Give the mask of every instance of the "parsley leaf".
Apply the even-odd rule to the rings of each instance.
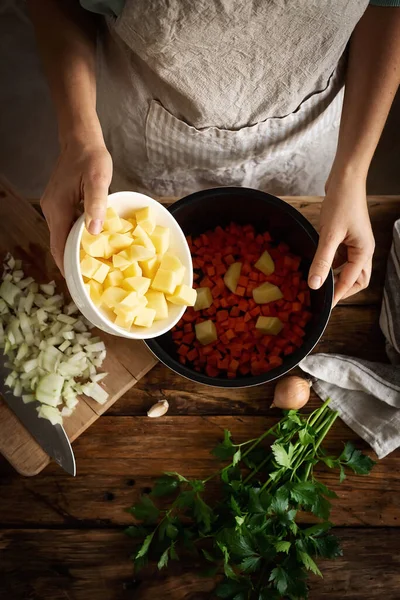
[[[314,561],[310,555],[306,552],[302,551],[298,551],[298,555],[300,559],[307,569],[311,571],[315,574],[321,577],[322,577],[322,574]]]
[[[283,467],[290,468],[292,463],[294,450],[294,446],[290,443],[287,451],[284,446],[277,443],[274,443],[271,447],[275,460],[278,465]]]
[[[256,555],[252,555],[245,558],[243,560],[239,565],[239,567],[243,572],[252,573],[256,572],[259,568],[261,566],[261,562],[262,560],[261,556]]]
[[[160,558],[157,565],[159,570],[160,570],[168,565],[169,556],[170,548],[168,547],[163,553]]]
[[[207,532],[211,529],[211,523],[213,516],[213,511],[204,501],[197,493],[194,499],[194,515],[198,524],[204,524],[204,531]]]
[[[144,556],[148,553],[149,547],[153,539],[154,535],[154,530],[151,534],[147,535],[141,547],[137,553],[136,555],[136,559],[138,559]]]
[[[375,463],[372,459],[365,455],[359,450],[355,449],[355,448],[349,441],[345,446],[340,459],[348,468],[352,469],[354,473],[364,475],[368,474],[371,470]]]
[[[290,488],[290,495],[293,500],[298,503],[305,506],[312,506],[316,502],[318,495],[317,487],[314,483],[307,481],[305,482],[298,482],[294,484]]]
[[[289,578],[287,573],[283,567],[279,566],[273,569],[272,569],[269,581],[273,583],[280,594],[284,595],[288,588]]]
[[[151,495],[154,497],[162,497],[166,496],[171,495],[179,488],[179,484],[178,480],[174,477],[168,475],[164,475],[156,480],[155,484],[152,490]]]
[[[145,495],[142,497],[140,502],[129,509],[129,511],[133,516],[139,520],[149,524],[153,523],[158,519],[160,512],[149,497]]]
[[[329,519],[331,506],[329,501],[321,495],[318,495],[315,501],[311,507],[311,512],[316,516],[320,518],[325,520]]]
[[[287,554],[289,551],[291,546],[291,542],[289,541],[280,541],[276,543],[275,546],[277,552],[283,552]]]

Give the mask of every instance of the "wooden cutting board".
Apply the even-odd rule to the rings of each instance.
[[[50,254],[48,229],[44,220],[29,202],[19,197],[4,181],[0,180],[0,261],[2,262],[6,253],[11,252],[15,258],[23,259],[23,268],[26,275],[34,277],[40,284],[55,280],[59,289],[69,298],[64,279],[60,274]],[[79,404],[71,417],[64,419],[64,426],[71,443],[120,397],[153,367],[157,362],[143,342],[112,336],[98,330],[93,330],[94,335],[101,337],[107,348],[107,356],[102,368],[109,373],[103,384],[110,396],[106,404],[101,405],[86,397],[81,397]],[[26,476],[31,476],[40,472],[50,461],[49,457],[36,442],[0,397],[0,452],[18,472]]]

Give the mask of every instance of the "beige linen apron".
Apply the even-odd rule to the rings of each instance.
[[[151,194],[180,196],[202,188],[223,185],[236,185],[262,188],[276,194],[321,194],[334,156],[343,95],[344,53],[349,37],[368,4],[368,0],[189,0],[127,0],[121,17],[107,20],[107,28],[100,36],[98,47],[98,110],[108,146],[114,159],[113,189],[138,189]]]

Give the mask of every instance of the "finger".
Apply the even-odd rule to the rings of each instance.
[[[63,263],[65,243],[74,220],[74,209],[72,204],[53,201],[49,206],[47,203],[45,198],[42,202],[42,210],[48,224],[50,232],[50,247],[51,253],[60,271],[64,276],[64,267]],[[60,210],[60,206],[62,206],[62,210]]]
[[[335,306],[355,284],[358,280],[362,272],[363,268],[363,263],[359,261],[353,262],[347,262],[344,266],[338,277],[335,287],[334,296],[333,306]]]
[[[108,175],[105,173],[97,173],[99,174],[92,175],[84,185],[84,202],[86,227],[91,234],[96,235],[102,231],[103,224],[105,217],[109,184],[110,183]]]
[[[340,242],[340,238],[331,234],[322,235],[322,233],[321,235],[316,253],[310,268],[308,279],[308,284],[311,289],[319,289],[326,279],[328,275],[335,256],[336,251]]]
[[[368,287],[370,281],[371,273],[371,264],[365,266],[362,271],[360,276],[353,286],[343,295],[342,300],[343,300],[355,294]]]

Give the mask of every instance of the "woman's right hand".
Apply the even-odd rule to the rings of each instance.
[[[40,204],[50,230],[50,246],[53,257],[59,269],[63,274],[63,257],[65,244],[72,225],[77,215],[79,202],[83,199],[86,225],[90,233],[95,234],[101,232],[106,210],[108,191],[112,176],[112,159],[103,141],[85,142],[75,140],[65,143],[49,182],[41,199]]]

